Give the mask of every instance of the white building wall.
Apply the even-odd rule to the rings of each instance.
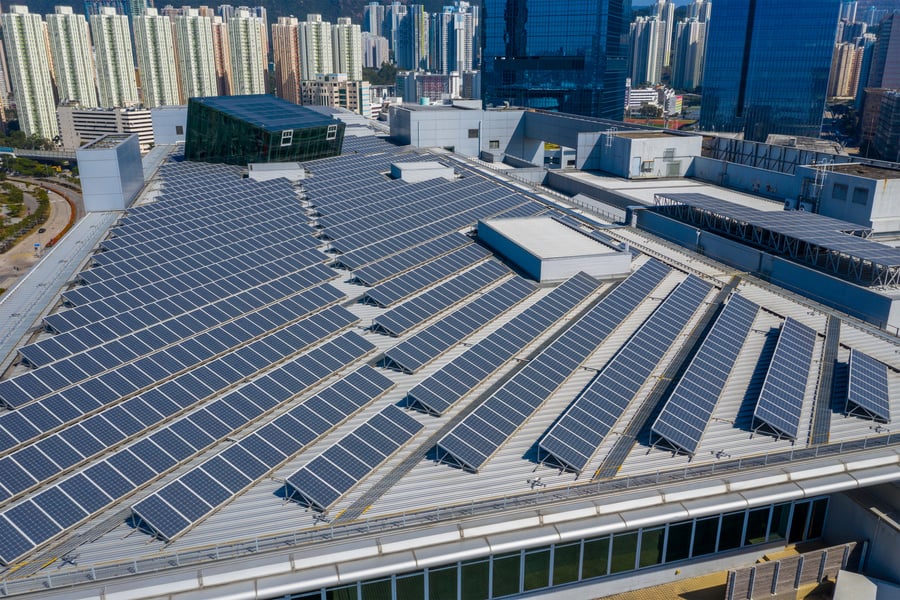
[[[170,145],[178,143],[184,143],[187,117],[187,106],[168,106],[155,108],[150,111],[152,123],[153,140],[156,145]]]
[[[347,74],[349,80],[362,80],[362,48],[360,25],[352,24],[349,18],[339,18],[337,24],[332,28],[333,56],[334,72]]]
[[[55,112],[55,104],[50,71],[50,58],[47,52],[41,15],[29,14],[26,6],[12,5],[9,13],[3,13],[0,17],[7,54],[13,92],[16,102],[21,129],[28,135],[37,135],[41,137],[51,139],[58,134]]]
[[[70,6],[56,6],[56,13],[47,15],[47,24],[54,74],[60,102],[73,101],[84,107],[99,107],[98,97],[95,82],[94,66],[87,22],[83,15],[74,13]]]
[[[102,7],[99,14],[90,16],[91,30],[95,53],[98,86],[100,105],[107,108],[132,106],[139,103],[135,77],[135,70],[129,28],[128,17],[124,15],[117,15],[114,8]]]
[[[300,43],[301,80],[314,80],[319,75],[327,75],[335,72],[333,56],[333,49],[331,23],[322,21],[321,15],[315,14],[309,14],[306,21],[299,22]]]
[[[138,60],[141,77],[141,89],[144,107],[151,108],[159,106],[181,104],[178,86],[177,65],[171,20],[166,16],[159,16],[155,8],[147,8],[144,15],[134,17],[133,21]]]

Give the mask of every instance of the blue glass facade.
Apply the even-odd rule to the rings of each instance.
[[[702,93],[700,125],[703,130],[722,132],[743,132],[746,140],[764,141],[769,133],[819,137],[841,0],[716,0],[710,21]]]
[[[483,98],[486,105],[502,106],[504,102],[514,105],[610,119],[623,119],[624,94],[627,59],[627,37],[631,0],[484,0],[482,16],[483,50]]]

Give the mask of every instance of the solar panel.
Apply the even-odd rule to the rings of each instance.
[[[850,414],[862,414],[871,418],[887,423],[891,422],[891,410],[887,375],[888,371],[887,366],[868,355],[855,349],[851,349],[849,368],[848,396],[845,410]]]
[[[423,330],[385,352],[384,365],[409,373],[413,373],[448,349],[533,293],[536,289],[534,284],[520,277],[516,277],[505,282]]]
[[[801,413],[817,335],[814,330],[788,317],[783,326],[753,414],[754,431],[765,425],[779,437],[783,436],[796,441],[799,431]]]
[[[646,297],[670,271],[668,267],[651,259],[613,290],[465,418],[437,443],[438,460],[476,472],[544,401]]]
[[[368,286],[374,286],[408,270],[427,264],[433,260],[456,265],[456,270],[490,256],[489,252],[480,246],[473,244],[471,239],[456,232],[447,236],[440,237],[378,262],[366,266],[354,271],[350,282]]]
[[[758,312],[758,305],[735,293],[719,316],[709,334],[694,357],[651,428],[653,434],[676,450],[694,454],[729,375]]]
[[[408,405],[439,416],[473,389],[576,306],[597,290],[599,282],[580,272],[559,286],[526,310],[411,389],[407,396]]]
[[[162,539],[170,540],[183,533],[233,498],[238,493],[293,456],[316,439],[392,387],[394,383],[370,367],[363,366],[329,387],[189,471],[151,495],[132,506],[132,510],[143,526]],[[328,411],[321,410],[322,405],[327,405]]]
[[[539,458],[580,474],[602,442],[618,421],[670,346],[675,340],[711,289],[712,285],[692,275],[678,286],[641,326],[612,359],[588,385],[539,441]]]
[[[285,483],[289,495],[324,512],[342,496],[407,443],[423,428],[422,424],[405,412],[395,406],[388,406],[374,417],[330,447],[303,467],[286,478]]]

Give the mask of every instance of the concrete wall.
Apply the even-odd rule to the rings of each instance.
[[[143,186],[143,174],[138,137],[135,133],[126,140],[113,148],[79,149],[76,154],[78,164],[85,210],[89,212],[116,211],[123,210],[129,206]]]
[[[866,575],[900,584],[900,531],[867,508],[861,505],[847,494],[834,494],[831,498],[829,517],[824,530],[825,541],[829,544],[843,543],[849,541],[868,541],[869,545],[867,558],[863,571]]]
[[[702,157],[696,157],[692,163],[692,168],[688,171],[687,175],[703,181],[737,190],[751,193],[782,202],[787,199],[794,200],[800,195],[802,184],[800,179],[792,174],[784,173]]]
[[[890,298],[874,291],[753,248],[742,243],[725,238],[670,219],[648,210],[636,210],[634,214],[636,226],[724,263],[754,274],[774,284],[883,328],[895,331],[900,324],[900,307]]]
[[[834,170],[826,172],[819,200],[819,213],[831,217],[872,227],[875,232],[892,231],[900,231],[900,179],[877,179],[862,177],[849,173]],[[815,181],[815,169],[808,166],[797,167],[797,175],[811,181]]]
[[[187,117],[187,106],[167,106],[150,109],[153,128],[154,143],[157,145],[170,145],[178,143],[184,143]]]

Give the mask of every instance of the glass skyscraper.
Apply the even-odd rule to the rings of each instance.
[[[551,110],[596,117],[619,119],[623,118],[625,82],[627,66],[627,35],[630,18],[631,0],[484,0],[482,18],[483,46],[483,98],[486,105],[502,106],[506,101],[511,105]]]
[[[702,90],[700,126],[703,130],[721,132],[743,132],[746,140],[764,141],[769,133],[819,137],[841,0],[715,0],[709,26]]]

